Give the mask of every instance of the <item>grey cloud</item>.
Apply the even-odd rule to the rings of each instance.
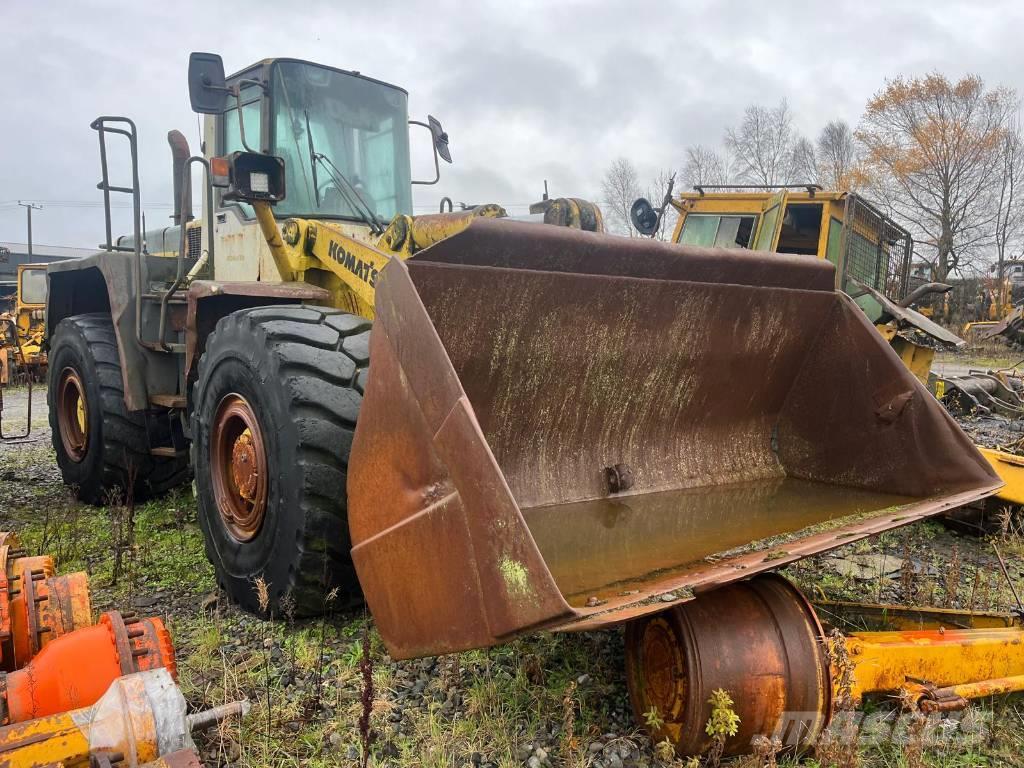
[[[231,71],[265,56],[291,55],[363,72],[407,87],[413,115],[437,114],[451,134],[456,166],[443,168],[442,184],[416,189],[416,206],[433,210],[442,194],[470,202],[526,203],[539,197],[545,177],[557,195],[595,196],[603,169],[618,155],[630,157],[645,176],[680,165],[687,143],[716,144],[750,101],[772,104],[787,97],[801,131],[812,136],[831,118],[857,121],[866,99],[892,75],[938,69],[952,76],[978,71],[988,82],[1024,87],[1024,54],[1018,40],[1024,9],[1016,2],[838,0],[832,3],[689,0],[685,3],[603,0],[585,3],[411,2],[358,3],[315,0],[284,7],[276,0],[256,0],[245,5],[185,0],[169,5],[113,0],[33,2],[0,3],[6,45],[0,50],[0,90],[6,113],[0,127],[4,171],[0,176],[0,240],[23,240],[23,211],[3,202],[18,199],[99,201],[96,138],[87,125],[100,112],[130,114],[139,124],[143,192],[150,218],[165,217],[171,195],[166,130],[180,128],[197,149],[195,116],[188,109],[184,75],[189,50],[218,50]],[[101,211],[95,208],[50,206],[35,219],[38,241],[89,246],[101,239]],[[426,142],[415,144],[417,168],[430,166]],[[124,211],[117,211],[118,227],[128,222]]]

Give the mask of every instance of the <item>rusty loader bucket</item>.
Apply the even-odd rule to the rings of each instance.
[[[482,219],[406,262],[391,261],[377,283],[370,374],[352,451],[348,484],[352,555],[369,605],[392,656],[403,658],[488,646],[540,628],[581,629],[607,626],[666,609],[717,587],[986,496],[1001,483],[961,430],[905,367],[855,304],[835,289],[832,265],[806,257],[693,248],[524,223]]]

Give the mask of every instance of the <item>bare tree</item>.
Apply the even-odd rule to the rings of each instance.
[[[1001,161],[994,198],[995,216],[994,243],[997,257],[996,274],[999,308],[1000,312],[1008,299],[1005,288],[1005,262],[1021,253],[1024,224],[1024,201],[1022,195],[1024,180],[1024,141],[1018,120],[1015,116],[1009,121],[1000,146]]]
[[[686,148],[686,158],[683,168],[681,179],[683,186],[688,187],[717,184],[727,184],[732,182],[732,169],[729,158],[706,146],[697,144]]]
[[[794,136],[791,114],[787,102],[783,99],[776,107],[770,108],[759,105],[747,106],[740,126],[726,131],[725,144],[736,165],[738,178],[753,184],[772,186],[787,183],[791,177]]]
[[[818,159],[816,155],[815,144],[805,137],[799,136],[793,143],[791,163],[791,181],[798,183],[819,183],[820,172]]]
[[[636,233],[631,224],[630,213],[632,203],[642,195],[638,174],[635,167],[628,159],[620,157],[613,162],[602,178],[601,189],[604,206],[605,224],[609,231],[621,234],[627,234],[632,238]]]
[[[818,162],[819,182],[829,190],[844,191],[854,188],[856,181],[856,156],[853,131],[844,120],[833,120],[826,124],[818,136],[816,151]]]
[[[991,202],[991,191],[1001,168],[1002,148],[1007,122],[1016,105],[1016,93],[1004,88],[987,90],[980,76],[968,76],[954,83],[935,73],[916,78],[892,80],[868,102],[857,136],[866,150],[865,170],[880,181],[879,187],[889,189],[891,206],[911,228],[916,239],[924,248],[934,250],[935,278],[944,281],[951,272],[961,274],[991,238],[996,215]]]

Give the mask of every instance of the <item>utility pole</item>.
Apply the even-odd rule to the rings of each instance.
[[[18,205],[26,208],[27,214],[27,236],[28,256],[30,262],[33,254],[32,245],[32,210],[35,209],[41,210],[43,206],[29,202],[27,203],[19,200]]]

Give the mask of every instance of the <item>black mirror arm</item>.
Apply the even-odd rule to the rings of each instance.
[[[245,134],[244,118],[242,110],[240,95],[240,87],[241,83],[231,86],[227,88],[228,92],[235,97],[240,133],[241,144],[246,151],[253,153],[258,153],[258,151],[250,147],[247,142]]]
[[[649,236],[654,238],[660,230],[663,222],[664,214],[671,202],[675,178],[674,172],[669,179],[665,195],[664,195],[661,206],[657,210],[657,221],[655,231]]]
[[[432,181],[420,180],[412,180],[410,184],[430,185],[437,184],[440,179],[439,159],[436,145],[433,139],[433,132],[428,124],[417,120],[409,120],[408,124],[422,126],[430,131],[432,139],[432,147],[435,170],[435,177]]]

